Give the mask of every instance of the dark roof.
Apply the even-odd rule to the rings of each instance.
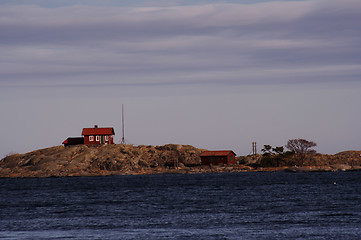
[[[221,150],[219,151],[205,151],[200,155],[201,157],[212,156],[227,156],[231,153],[234,153],[232,154],[237,155],[231,150]]]
[[[115,135],[114,129],[110,127],[105,127],[107,128],[83,128],[82,134],[83,136],[92,135]]]
[[[79,144],[83,144],[84,142],[84,137],[69,137],[61,144],[68,144],[72,145]]]

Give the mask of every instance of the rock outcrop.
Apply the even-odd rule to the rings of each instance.
[[[178,145],[170,144],[162,146],[146,146],[120,145],[115,145],[88,146],[84,145],[69,146],[67,147],[59,146],[38,150],[24,154],[16,154],[8,156],[1,160],[0,165],[0,177],[30,177],[87,176],[117,174],[128,174],[145,173],[162,169],[178,168],[182,167],[200,165],[200,155],[203,150],[187,145]]]
[[[14,154],[3,158],[0,162],[0,177],[52,177],[75,176],[93,176],[116,175],[139,174],[178,173],[205,173],[214,172],[218,173],[227,172],[264,171],[272,171],[287,170],[292,172],[305,171],[341,171],[361,170],[361,151],[352,151],[342,152],[334,155],[314,154],[308,156],[306,163],[303,167],[299,167],[288,165],[277,167],[256,167],[253,161],[259,161],[261,156],[255,159],[251,157],[236,157],[237,163],[234,165],[201,166],[200,155],[205,149],[199,149],[189,145],[181,145],[169,144],[161,146],[147,146],[143,145],[139,146],[114,144],[116,145],[108,145],[94,146],[80,145],[64,147],[65,146],[57,146],[38,150],[23,154]]]
[[[304,169],[308,169],[311,168],[315,171],[338,170],[349,170],[358,169],[361,165],[361,151],[345,151],[333,155],[316,153],[307,154],[304,160],[303,165]],[[259,154],[255,155],[241,156],[237,157],[239,163],[251,166],[266,167],[262,165],[263,156]],[[279,159],[279,167],[293,167],[297,164],[296,155],[290,155],[286,158]],[[275,164],[277,155],[273,153],[270,160]]]

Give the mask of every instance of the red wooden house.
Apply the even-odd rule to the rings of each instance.
[[[111,144],[114,144],[114,138],[115,132],[113,128],[109,127],[104,128],[100,128],[96,125],[95,124],[94,128],[83,128],[82,134],[84,137],[84,144],[89,145]]]
[[[214,164],[212,165],[225,164],[234,164],[235,162],[235,158],[236,154],[232,151],[230,150],[223,150],[221,151],[206,151],[204,152],[200,155],[201,159],[201,164],[203,165],[207,165]]]

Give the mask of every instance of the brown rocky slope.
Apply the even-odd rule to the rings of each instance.
[[[312,167],[295,168],[287,166],[283,166],[276,168],[250,167],[252,162],[247,160],[249,157],[237,157],[238,161],[236,165],[224,166],[200,166],[200,155],[205,149],[199,149],[189,145],[181,145],[169,144],[161,146],[145,146],[121,145],[111,145],[93,146],[79,145],[66,147],[58,146],[42,149],[23,154],[14,154],[3,158],[0,162],[0,177],[52,177],[75,176],[94,176],[113,175],[136,174],[173,173],[195,173],[218,172],[264,171],[273,171],[287,169],[294,171],[325,171],[348,170],[359,170],[361,163],[360,151],[350,151],[332,155],[328,155],[316,154],[309,157],[306,164]]]
[[[178,145],[170,144],[162,146],[145,146],[121,145],[117,144],[115,145],[107,145],[95,146],[79,145],[66,147],[58,146],[42,149],[23,154],[15,154],[8,156],[1,160],[0,165],[0,177],[30,177],[85,176],[120,174],[132,174],[152,172],[179,167],[191,166],[200,164],[200,155],[203,150],[187,145]]]

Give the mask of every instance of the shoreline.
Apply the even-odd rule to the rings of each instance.
[[[20,173],[15,173],[1,174],[0,178],[52,178],[75,177],[85,177],[118,176],[141,175],[177,174],[203,174],[220,173],[218,174],[227,173],[237,173],[260,172],[285,172],[296,173],[319,172],[346,172],[361,171],[361,166],[357,166],[345,169],[346,168],[340,168],[329,166],[315,166],[293,167],[280,167],[258,168],[254,168],[244,165],[239,165],[207,166],[203,166],[189,167],[167,168],[142,169],[122,171],[109,171],[103,170],[91,172],[73,172],[65,173],[63,172],[59,174],[39,172],[28,172],[28,174]]]

